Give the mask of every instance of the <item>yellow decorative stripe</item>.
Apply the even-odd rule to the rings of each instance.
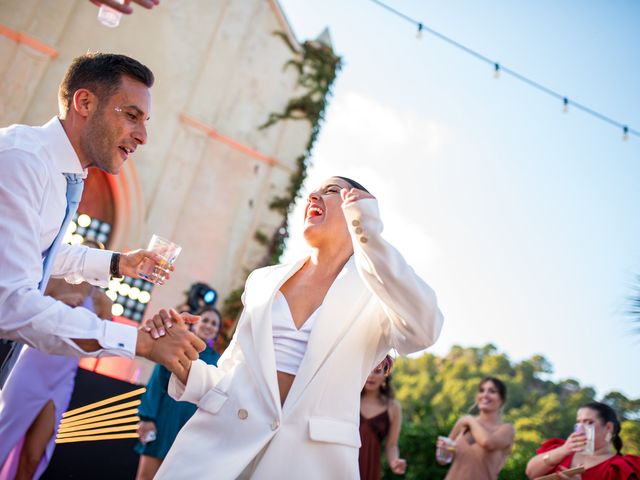
[[[99,407],[107,404],[114,403],[120,400],[143,394],[147,390],[144,387],[139,389],[129,392],[122,394],[100,401],[72,410],[68,411],[63,414],[63,418],[71,417],[79,413]]]
[[[139,400],[129,402],[118,405],[115,405],[110,407],[104,408],[94,412],[90,412],[78,415],[72,418],[76,420],[87,418],[91,418],[101,414],[107,413],[120,410],[131,407],[136,407],[142,402]],[[63,421],[60,423],[68,423]]]
[[[86,435],[102,434],[107,433],[119,432],[130,431],[134,431],[137,429],[137,425],[133,424],[132,425],[118,426],[107,428],[102,428],[98,429],[77,431],[78,432],[63,433],[58,435],[57,438],[61,439],[64,438],[76,437]]]
[[[58,434],[60,434],[87,429],[92,429],[100,427],[104,427],[113,425],[130,423],[135,421],[135,425],[140,420],[138,416],[128,417],[114,420],[92,423],[88,424],[80,425],[65,426],[60,428]]]
[[[110,419],[123,417],[131,415],[137,415],[138,411],[137,409],[130,409],[128,410],[120,411],[104,415],[99,415],[94,417],[90,417],[82,419],[76,420],[73,417],[67,421],[63,420],[60,424],[60,429],[64,428],[96,422]]]
[[[85,441],[93,441],[112,440],[117,439],[138,438],[137,433],[125,433],[123,434],[117,434],[97,435],[93,436],[77,437],[61,439],[56,439],[56,444],[69,443]]]

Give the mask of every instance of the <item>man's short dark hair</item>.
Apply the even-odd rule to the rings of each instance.
[[[107,99],[117,91],[121,84],[123,74],[151,88],[154,82],[154,76],[150,69],[138,61],[126,55],[101,53],[87,53],[74,59],[67,71],[60,85],[58,94],[61,113],[69,111],[74,93],[79,89],[84,88],[95,94],[101,101]]]

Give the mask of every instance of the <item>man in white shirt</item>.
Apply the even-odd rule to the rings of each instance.
[[[67,182],[63,174],[78,174],[85,179],[88,166],[116,175],[129,155],[147,140],[146,123],[150,108],[150,88],[154,81],[152,71],[134,59],[121,55],[94,53],[75,58],[59,88],[59,115],[41,127],[14,125],[0,131],[0,337],[22,342],[48,353],[78,356],[122,356],[132,358],[136,353],[168,366],[187,358],[196,359],[205,345],[182,325],[175,326],[158,340],[131,326],[101,320],[87,309],[74,309],[41,293],[38,287],[43,277],[43,258],[59,231],[65,215]],[[51,270],[54,277],[63,277],[72,284],[86,281],[97,286],[106,286],[111,276],[125,275],[138,278],[137,267],[146,257],[157,263],[159,257],[152,252],[140,250],[124,254],[78,246],[60,245]],[[165,342],[172,352],[161,357],[154,353],[154,341]]]

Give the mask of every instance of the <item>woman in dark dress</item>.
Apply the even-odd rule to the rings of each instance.
[[[197,410],[197,405],[187,402],[177,402],[168,395],[168,385],[171,374],[166,368],[157,364],[147,385],[147,390],[141,399],[138,414],[141,420],[138,425],[138,433],[140,440],[134,449],[141,455],[136,480],[151,480],[155,475],[179,431]],[[221,315],[214,307],[206,307],[199,313],[201,319],[194,327],[194,333],[208,345],[200,354],[200,359],[211,365],[216,365],[220,355],[212,349],[219,334],[221,325]]]
[[[379,480],[381,476],[381,454],[383,442],[387,462],[392,472],[399,475],[404,474],[406,470],[406,460],[399,458],[398,441],[402,417],[400,404],[393,397],[393,390],[391,384],[391,369],[393,362],[392,358],[388,355],[370,374],[361,393],[360,426],[360,435],[362,443],[359,454],[359,464],[361,480]]]

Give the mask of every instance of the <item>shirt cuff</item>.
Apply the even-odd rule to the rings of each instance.
[[[89,248],[86,254],[83,266],[82,276],[91,284],[102,287],[107,287],[110,277],[109,273],[110,269],[110,264],[111,258],[114,252],[107,250],[102,250],[94,248]]]
[[[98,357],[107,356],[117,356],[130,358],[134,358],[135,354],[138,332],[136,328],[132,326],[105,320],[104,325],[105,330],[103,338],[99,342],[104,350],[98,352]]]

